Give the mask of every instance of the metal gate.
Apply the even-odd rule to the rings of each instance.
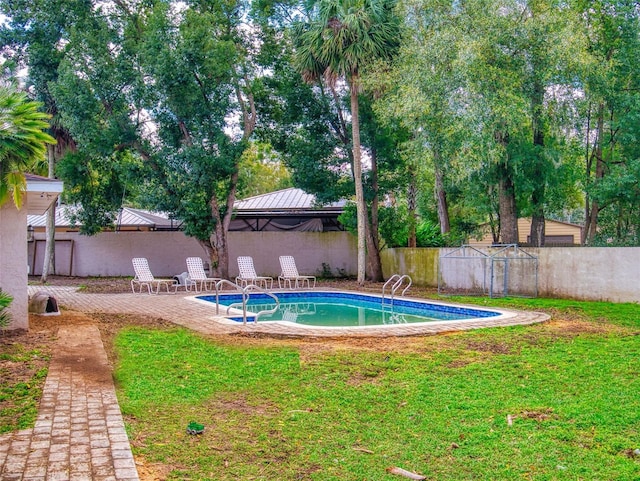
[[[528,253],[513,243],[508,245],[496,245],[482,250],[468,245],[464,245],[440,257],[438,268],[438,292],[442,295],[487,295],[491,297],[504,297],[508,296],[523,297],[538,297],[538,258]]]

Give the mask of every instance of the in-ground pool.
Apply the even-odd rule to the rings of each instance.
[[[375,326],[437,322],[476,320],[480,318],[489,318],[501,316],[501,312],[476,308],[462,307],[439,303],[398,298],[392,299],[374,295],[344,292],[318,291],[307,291],[303,292],[274,292],[279,301],[279,308],[272,314],[261,314],[258,318],[258,322],[280,321],[291,322],[301,325],[324,327],[342,327]],[[219,294],[220,305],[219,314],[226,315],[232,320],[242,322],[241,306],[242,296],[238,294]],[[247,321],[253,321],[257,312],[275,309],[276,304],[272,297],[255,291],[250,296],[247,306]],[[216,304],[216,295],[201,295],[196,299]],[[227,314],[227,307],[233,305],[236,309],[231,314]]]

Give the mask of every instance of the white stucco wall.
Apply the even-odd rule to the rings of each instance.
[[[538,258],[538,296],[568,298],[586,300],[620,302],[640,302],[640,247],[601,248],[579,247],[552,247],[548,248],[524,248],[526,252]],[[414,284],[434,287],[438,287],[438,269],[439,257],[445,255],[455,249],[416,249],[403,248],[385,250],[382,254],[384,272],[387,277],[394,273],[411,275]],[[478,259],[456,260],[442,263],[448,271],[441,274],[448,285],[462,290],[467,289],[475,293],[482,282],[484,265]],[[512,262],[513,279],[517,279],[516,269],[531,269],[531,263],[524,262]],[[530,273],[530,276],[535,276],[535,270]]]
[[[71,233],[56,233],[56,273],[62,275],[87,276],[133,276],[131,258],[145,256],[155,277],[168,277],[186,271],[186,257],[197,256],[206,260],[204,251],[196,241],[180,232],[105,232],[92,237]],[[314,275],[323,271],[323,262],[336,275],[343,273],[353,275],[357,270],[356,238],[345,232],[229,232],[229,277],[234,278],[238,273],[236,258],[241,255],[253,256],[257,274],[277,277],[280,271],[279,255],[294,255],[300,274]],[[45,247],[44,234],[36,233],[36,242],[29,243],[29,263],[34,274],[41,274]]]
[[[27,284],[28,280],[27,263],[27,214],[26,209],[17,210],[12,202],[8,200],[0,209],[0,288],[14,298],[9,310],[13,320],[9,329],[28,329],[28,303]]]
[[[133,276],[131,257],[147,257],[154,276],[169,277],[186,271],[185,257],[198,256],[204,259],[205,253],[196,241],[179,232],[119,232],[115,233],[103,233],[93,237],[81,236],[76,233],[57,233],[56,261],[58,274],[70,275],[81,276]],[[558,297],[619,302],[640,302],[640,247],[606,248],[557,248],[524,249],[538,258],[538,295],[542,297]],[[316,275],[323,271],[323,263],[335,274],[355,275],[357,271],[357,250],[355,237],[345,232],[231,232],[229,236],[230,246],[230,278],[237,276],[236,257],[242,255],[252,255],[258,274],[275,276],[279,274],[279,255],[294,255],[301,274]],[[449,251],[444,249],[387,249],[382,252],[384,274],[388,277],[394,273],[409,274],[415,284],[438,287],[438,257]],[[26,273],[26,259],[18,252],[0,248],[0,255],[8,256],[16,266],[11,274],[0,273],[0,286],[4,278]],[[38,241],[35,264],[33,260],[34,243],[29,243],[29,264],[35,265],[35,274],[41,273],[44,244]],[[459,276],[461,282],[482,278],[482,269],[474,275],[466,271],[469,267],[467,262]],[[73,239],[74,250],[73,259],[70,258],[71,243]],[[17,230],[24,237],[25,228],[21,227]],[[22,236],[16,245],[27,241]],[[6,218],[14,224],[19,220]],[[3,226],[6,220],[0,217]]]
[[[539,257],[539,291],[541,296],[597,300],[617,302],[640,302],[640,247],[600,248],[580,247],[582,248],[547,248],[527,249],[527,251]]]

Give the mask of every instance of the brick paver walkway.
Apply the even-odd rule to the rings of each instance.
[[[134,481],[139,479],[117,401],[110,368],[98,328],[91,326],[76,326],[60,329],[58,343],[51,362],[35,427],[0,437],[0,481],[64,481],[96,480],[101,481]],[[205,334],[219,334],[243,332],[261,333],[278,336],[310,336],[314,337],[416,335],[458,330],[535,323],[548,319],[548,315],[532,312],[510,312],[498,319],[487,319],[471,322],[452,322],[415,325],[410,324],[367,328],[319,328],[283,323],[232,323],[216,316],[213,306],[194,301],[191,293],[150,295],[146,294],[86,294],[73,287],[51,286],[30,286],[30,293],[44,291],[55,297],[63,308],[89,313],[96,312],[142,314],[161,318]]]
[[[101,339],[99,330],[95,327],[83,325],[60,329],[45,384],[35,427],[0,437],[0,479],[4,481],[22,480],[27,481],[91,481],[133,481],[139,479],[116,396],[109,363]]]

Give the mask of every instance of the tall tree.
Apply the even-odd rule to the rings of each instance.
[[[57,81],[59,63],[64,56],[64,45],[69,33],[67,27],[83,14],[88,5],[81,2],[72,3],[53,0],[39,0],[35,2],[2,2],[1,7],[2,12],[8,19],[0,29],[0,43],[2,47],[2,55],[19,68],[26,69],[25,87],[37,101],[42,102],[44,110],[51,116],[49,133],[56,139],[56,143],[47,145],[48,174],[50,178],[55,178],[55,165],[67,152],[75,149],[74,141],[60,120],[56,103],[49,88]],[[55,273],[55,216],[56,204],[52,204],[47,212],[45,252],[42,273],[42,282],[46,282],[49,273]]]
[[[583,243],[591,245],[601,243],[627,245],[638,241],[638,217],[633,214],[638,211],[636,177],[639,154],[637,138],[640,134],[640,73],[637,66],[640,61],[640,10],[636,1],[628,0],[608,0],[588,1],[578,0],[574,3],[576,17],[580,19],[588,41],[588,58],[584,74],[585,108],[581,125],[582,136],[585,140],[585,227],[583,231]]]
[[[64,38],[59,42],[64,54],[56,71],[58,77],[50,86],[63,123],[77,143],[77,152],[68,153],[59,163],[58,171],[68,187],[68,198],[82,205],[77,214],[83,233],[92,234],[114,221],[123,202],[134,200],[148,207],[165,210],[184,221],[185,232],[198,239],[218,276],[228,277],[228,247],[226,236],[237,189],[239,163],[255,125],[256,111],[253,99],[255,56],[259,43],[253,37],[254,29],[246,25],[246,4],[242,2],[140,2],[133,0],[92,6],[81,15],[71,16]]]
[[[215,1],[193,3],[176,14],[179,4],[156,4],[148,19],[141,51],[142,65],[149,86],[148,105],[158,129],[151,173],[154,179],[151,185],[158,206],[166,208],[185,221],[187,235],[195,236],[204,249],[217,276],[228,278],[229,257],[227,236],[239,181],[239,165],[255,128],[257,115],[254,93],[256,86],[256,41],[251,37],[252,28],[245,24],[245,5],[241,2]]]
[[[418,189],[416,184],[418,171],[427,166],[433,174],[437,217],[442,235],[448,233],[451,228],[446,188],[447,177],[451,176],[453,160],[461,147],[461,135],[460,114],[462,109],[459,96],[462,78],[455,65],[459,50],[458,44],[462,39],[459,16],[454,3],[435,1],[405,1],[401,6],[405,22],[404,43],[391,71],[385,68],[376,74],[371,81],[375,87],[383,92],[376,104],[376,111],[386,125],[401,125],[412,134],[412,139],[404,144],[402,149],[407,161],[408,193],[410,212],[414,212],[416,205],[415,199]],[[409,235],[409,246],[415,246],[415,235]]]
[[[389,59],[397,49],[399,38],[399,22],[394,13],[395,2],[391,0],[322,0],[318,5],[316,14],[310,23],[305,26],[298,39],[297,52],[297,65],[306,81],[315,81],[321,77],[327,78],[332,84],[341,78],[346,81],[350,94],[353,170],[356,198],[358,233],[358,269],[357,282],[361,285],[365,283],[366,267],[366,244],[367,212],[362,179],[362,158],[358,96],[361,87],[360,78],[362,70],[375,59]]]

